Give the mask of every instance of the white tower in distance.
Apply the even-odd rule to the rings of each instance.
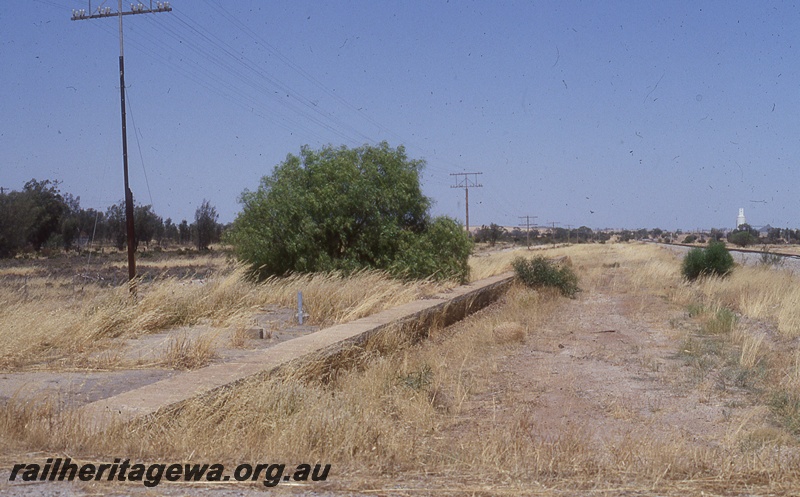
[[[744,208],[739,208],[739,212],[737,218],[736,224],[736,228],[744,224],[746,224],[746,220],[744,212]]]

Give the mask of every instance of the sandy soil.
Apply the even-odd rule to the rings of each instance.
[[[636,430],[645,430],[657,437],[677,437],[691,440],[698,444],[713,444],[722,439],[729,428],[731,398],[736,395],[710,395],[705,391],[686,387],[689,366],[676,354],[682,330],[669,328],[669,320],[684,319],[684,313],[655,298],[643,300],[618,292],[594,292],[567,303],[562,310],[507,359],[490,382],[493,386],[492,399],[483,398],[474,401],[475,414],[488,409],[513,417],[522,411],[533,417],[536,431],[542,438],[553,439],[577,432],[587,436],[601,454]]]

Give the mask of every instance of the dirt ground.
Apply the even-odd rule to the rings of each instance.
[[[564,299],[558,312],[528,334],[527,340],[498,360],[497,371],[486,371],[485,389],[472,397],[449,433],[439,434],[449,443],[457,443],[458,434],[481,432],[481,426],[518,422],[521,416],[529,420],[529,429],[542,438],[554,440],[576,435],[599,454],[612,453],[633,437],[646,433],[643,439],[679,446],[691,451],[720,446],[746,430],[770,426],[764,408],[754,404],[747,390],[728,384],[716,374],[701,379],[680,354],[681,339],[697,330],[698,323],[681,307],[656,294],[631,291],[624,268],[608,268],[602,282],[572,300]],[[398,475],[359,483],[355,488],[333,476],[331,486],[277,487],[271,493],[298,495],[472,495],[518,494],[527,495],[682,495],[680,490],[598,485],[597,490],[572,490],[543,485],[522,489],[510,482],[508,489],[488,487],[479,483],[480,475],[473,475],[456,488],[447,483],[453,476],[405,477]],[[36,485],[12,488],[15,495],[95,495],[108,492],[121,496],[179,495],[236,496],[262,495],[264,489],[251,486],[200,487],[163,484],[154,491],[133,485],[113,488],[76,485]],[[753,488],[752,492],[725,495],[793,495],[782,491],[763,493]],[[10,490],[4,482],[9,472],[4,468],[0,473],[0,493]],[[770,326],[764,323],[744,323],[762,328]],[[705,495],[724,495],[712,490]],[[693,490],[685,495],[701,495]]]

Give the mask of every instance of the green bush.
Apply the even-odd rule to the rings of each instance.
[[[739,232],[733,233],[728,236],[728,241],[732,243],[741,247],[746,247],[755,244],[760,240],[755,236],[749,232],[741,231]]]
[[[441,216],[432,220],[424,231],[419,234],[405,233],[401,240],[400,255],[388,268],[393,275],[412,279],[422,279],[431,277],[435,279],[452,280],[466,282],[469,276],[469,268],[468,259],[472,249],[472,244],[461,225],[451,218]]]
[[[527,259],[519,257],[512,261],[512,266],[518,279],[531,288],[552,287],[558,289],[562,295],[572,298],[580,291],[578,284],[578,279],[572,269],[566,266],[560,266],[542,256],[538,256],[531,259]]]
[[[420,176],[425,161],[408,159],[403,147],[392,148],[384,142],[376,146],[366,145],[355,149],[328,146],[316,151],[304,146],[299,156],[289,155],[284,162],[275,167],[271,175],[263,177],[257,191],[245,191],[241,198],[243,208],[225,239],[234,247],[238,257],[249,263],[260,278],[294,272],[354,271],[365,268],[386,270],[399,277],[467,280],[469,270],[467,263],[472,244],[458,224],[450,218],[432,218],[428,212],[432,201],[421,193]]]
[[[713,275],[724,276],[732,271],[734,264],[733,258],[725,246],[723,242],[710,242],[706,248],[695,248],[689,251],[685,257],[682,264],[682,272],[685,278],[691,281],[706,275]]]

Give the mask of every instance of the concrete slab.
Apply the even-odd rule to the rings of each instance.
[[[228,387],[256,375],[268,375],[288,366],[301,364],[305,360],[325,360],[363,343],[374,334],[389,327],[397,327],[400,333],[420,334],[435,323],[446,326],[484,307],[498,298],[511,284],[513,277],[510,272],[456,288],[430,299],[419,300],[348,323],[337,325],[281,343],[267,349],[250,351],[235,360],[176,375],[148,385],[88,404],[79,409],[79,413],[97,431],[101,431],[115,423],[126,422],[168,408],[175,407],[193,397],[209,394],[218,389]]]

